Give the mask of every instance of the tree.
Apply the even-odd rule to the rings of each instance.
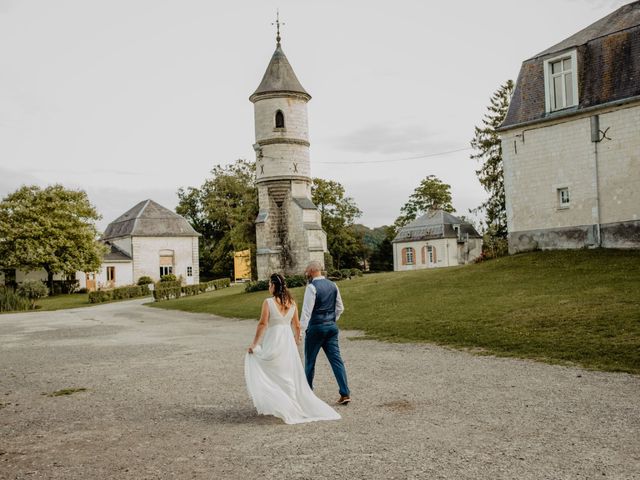
[[[367,255],[367,248],[364,242],[364,235],[355,228],[354,221],[362,214],[352,197],[345,197],[344,187],[338,182],[314,177],[312,185],[312,200],[320,212],[322,225],[327,235],[327,245],[336,269],[356,267],[361,267],[363,261]]]
[[[202,234],[200,252],[201,268],[204,276],[228,276],[233,269],[233,252],[250,249],[255,259],[255,221],[258,211],[258,198],[255,180],[255,163],[240,159],[229,166],[216,165],[211,172],[212,177],[206,180],[200,188],[178,189],[179,204],[176,208],[177,213],[184,216],[198,232]],[[252,270],[256,272],[254,264]]]
[[[497,129],[503,122],[507,113],[514,86],[512,81],[508,80],[491,97],[487,112],[482,120],[482,127],[476,126],[474,137],[471,141],[471,145],[476,152],[470,157],[481,162],[481,166],[476,172],[480,182],[489,195],[488,199],[476,209],[485,212],[485,220],[488,234],[493,237],[506,238],[507,229],[503,168],[501,144]]]
[[[373,271],[393,271],[393,248],[392,241],[395,237],[397,232],[393,226],[383,226],[374,230],[384,230],[384,236],[380,241],[380,242],[373,250],[370,259],[370,269]]]
[[[69,190],[58,184],[41,189],[37,186],[24,186],[4,198],[0,204],[0,269],[15,269],[36,270],[43,269],[47,272],[49,291],[53,292],[53,278],[55,274],[71,274],[77,271],[96,271],[101,265],[106,248],[97,242],[98,234],[94,222],[101,218],[83,190]]]
[[[408,202],[401,208],[401,214],[397,219],[395,223],[396,228],[400,228],[416,218],[421,214],[425,213],[429,210],[443,210],[450,213],[456,212],[452,205],[451,186],[444,183],[434,175],[429,175],[421,181],[421,182],[409,198]]]

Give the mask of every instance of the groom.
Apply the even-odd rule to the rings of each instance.
[[[313,382],[316,359],[320,349],[323,349],[330,363],[339,388],[340,398],[337,403],[345,405],[351,401],[345,367],[340,354],[338,340],[339,330],[336,323],[344,309],[339,290],[335,284],[321,275],[322,266],[318,261],[311,261],[305,270],[305,274],[309,282],[305,292],[301,320],[301,331],[306,331],[304,354],[305,358],[305,372],[309,386],[313,389]]]

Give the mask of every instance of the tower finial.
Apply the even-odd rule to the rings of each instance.
[[[279,19],[279,9],[277,9],[277,13],[276,22],[274,23],[272,23],[272,25],[276,25],[277,29],[277,37],[276,35],[277,46],[280,46],[281,40],[280,31],[280,27],[281,23]],[[284,21],[283,23],[282,21],[282,25],[285,25]]]

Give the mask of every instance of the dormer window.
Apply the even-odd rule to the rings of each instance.
[[[545,101],[546,112],[551,112],[578,105],[577,57],[575,49],[574,51],[544,61]]]
[[[275,128],[280,128],[284,129],[285,127],[285,121],[283,112],[280,110],[278,110],[275,115]]]

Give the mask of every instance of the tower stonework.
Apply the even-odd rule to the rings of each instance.
[[[320,213],[311,200],[311,182],[307,112],[307,102],[312,98],[300,84],[281,47],[279,35],[277,46],[259,86],[249,99],[254,104],[256,168],[259,203],[259,212],[256,223],[257,262],[258,279],[266,279],[271,273],[278,272],[287,275],[302,274],[309,261],[316,260],[324,265],[324,253],[327,249],[326,234],[322,229]]]

